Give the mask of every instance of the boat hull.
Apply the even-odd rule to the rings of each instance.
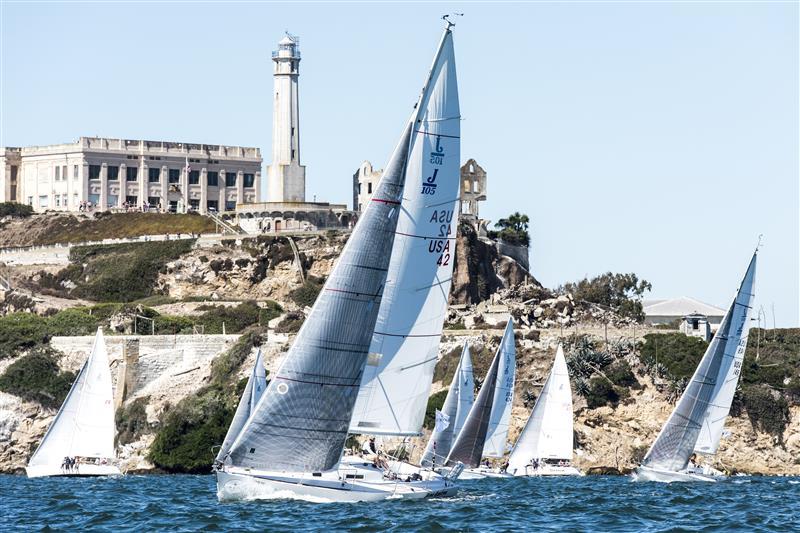
[[[583,476],[584,474],[574,467],[569,466],[546,465],[543,467],[534,468],[529,466],[525,471],[513,475],[517,477],[551,477],[574,476]]]
[[[48,477],[87,477],[110,476],[121,476],[122,473],[118,467],[114,465],[103,465],[79,464],[74,471],[66,471],[58,465],[45,465],[29,466],[25,468],[27,477],[29,478]]]
[[[323,472],[318,475],[302,474],[285,472],[247,471],[233,467],[216,471],[218,499],[223,502],[230,501],[273,499],[285,499],[302,500],[320,503],[333,502],[363,502],[402,499],[414,500],[423,498],[451,496],[455,494],[456,488],[454,483],[441,478],[415,481],[392,480],[384,478],[382,472],[376,473],[357,468],[343,468],[337,471]]]
[[[668,483],[677,482],[715,482],[726,478],[725,476],[717,474],[712,471],[705,473],[699,470],[685,470],[676,472],[663,470],[640,466],[636,470],[632,475],[632,480],[637,482],[648,481]]]

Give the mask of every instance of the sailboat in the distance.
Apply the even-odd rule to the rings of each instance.
[[[114,442],[115,430],[112,383],[106,346],[102,331],[98,328],[90,355],[82,367],[67,396],[26,468],[28,478],[52,476],[76,476],[80,477],[120,475],[120,470],[116,463]]]
[[[750,314],[753,302],[757,255],[757,249],[753,255],[737,293],[691,379],[670,416],[642,462],[633,475],[634,481],[657,481],[661,482],[694,481],[712,482],[725,478],[723,474],[709,465],[701,465],[691,460],[698,455],[713,456],[719,447],[725,422],[729,413],[740,375],[750,327]]]

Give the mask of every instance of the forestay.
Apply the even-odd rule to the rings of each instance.
[[[384,294],[350,429],[354,433],[393,435],[420,435],[431,386],[444,320],[446,316],[455,255],[454,250],[460,179],[460,116],[452,33],[446,30],[432,66],[427,85],[419,104],[419,114],[411,134],[406,179]]]
[[[266,371],[263,363],[263,359],[261,350],[259,347],[254,365],[236,411],[222,445],[216,457],[216,461],[222,461],[227,454],[236,438],[250,416],[266,388]]]
[[[710,419],[707,414],[708,408],[714,404],[722,405],[718,395],[727,389],[723,382],[728,379],[730,367],[736,381],[741,370],[741,358],[737,365],[736,352],[742,335],[747,333],[749,314],[752,299],[756,259],[754,254],[736,297],[724,317],[722,322],[673,412],[645,457],[643,466],[671,471],[684,470],[701,436],[701,429],[705,427],[708,432],[707,443],[715,448],[720,436],[716,434],[718,423],[720,432],[730,406],[728,402],[720,421],[721,410],[715,407]]]
[[[475,467],[479,465],[482,456],[492,410],[492,404],[494,399],[499,367],[502,356],[502,341],[488,370],[482,386],[472,406],[462,429],[456,436],[451,449],[445,461],[445,465],[453,465],[459,461],[467,467]]]
[[[102,331],[98,328],[91,353],[81,369],[65,400],[38,448],[29,461],[29,466],[61,465],[65,457],[101,458],[110,459],[114,458],[114,441],[115,427],[112,384],[107,352]]]
[[[474,400],[474,381],[469,344],[465,342],[459,363],[453,378],[442,408],[442,413],[449,417],[450,423],[442,432],[434,430],[424,452],[421,462],[421,466],[440,466],[443,458],[447,457],[452,445],[453,437],[460,433]]]
[[[567,367],[562,347],[559,343],[552,369],[534,406],[530,416],[509,458],[508,473],[522,475],[526,473],[526,468],[536,459],[572,459],[573,449],[573,412],[572,395]]]
[[[501,357],[498,371],[497,384],[492,405],[492,411],[487,430],[487,436],[483,451],[483,455],[487,457],[503,457],[507,450],[507,443],[509,424],[514,394],[516,356],[513,326],[513,319],[509,319],[500,346]]]
[[[754,255],[730,312],[731,332],[724,340],[724,352],[718,380],[702,423],[702,427],[694,451],[705,454],[714,454],[718,449],[726,418],[729,414],[740,376],[751,322],[750,315],[754,297],[754,283],[756,267],[756,255]]]

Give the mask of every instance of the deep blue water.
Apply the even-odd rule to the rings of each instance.
[[[271,501],[218,504],[212,476],[131,476],[114,479],[29,479],[22,477],[0,475],[0,532],[30,530],[108,531],[183,531],[352,530],[499,531],[522,530],[578,531],[800,531],[800,478],[738,478],[715,484],[675,484],[633,483],[622,477],[588,477],[576,479],[517,479],[462,482],[459,494],[454,498],[412,502],[395,501],[369,504],[320,504],[286,501]]]

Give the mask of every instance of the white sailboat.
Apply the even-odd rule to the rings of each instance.
[[[740,287],[733,301],[678,403],[642,462],[633,475],[633,480],[666,482],[683,481],[715,481],[724,477],[722,473],[710,467],[693,464],[691,459],[694,454],[711,455],[716,453],[739,379],[750,327],[750,314],[753,300],[757,255],[757,250],[753,255]]]
[[[507,472],[515,476],[550,476],[581,475],[579,471],[571,465],[573,454],[573,413],[572,394],[567,366],[562,347],[559,343],[551,371],[535,404],[529,418],[510,455]]]
[[[444,475],[450,467],[461,462],[465,467],[459,479],[479,479],[487,477],[509,477],[500,469],[491,467],[481,463],[482,457],[502,457],[506,451],[510,414],[513,401],[516,360],[516,353],[513,326],[513,319],[509,319],[502,338],[482,386],[469,413],[462,429],[456,438],[445,462],[445,468],[440,470]]]
[[[121,471],[116,464],[114,443],[115,427],[112,384],[106,347],[101,329],[98,328],[91,353],[81,369],[67,396],[39,446],[30,459],[25,471],[29,478],[51,476],[97,476],[120,475]]]
[[[228,453],[233,443],[238,436],[247,421],[255,409],[256,406],[266,388],[266,371],[263,361],[262,350],[259,347],[256,357],[255,363],[238,406],[220,449],[217,454],[215,461],[215,466],[221,465],[224,458]]]
[[[316,501],[373,501],[396,498],[415,499],[453,492],[453,481],[430,471],[401,472],[357,458],[342,458],[344,444],[352,421],[361,433],[412,434],[423,419],[417,412],[421,397],[424,410],[436,355],[443,317],[438,317],[437,302],[448,295],[453,257],[453,223],[459,188],[460,124],[452,32],[448,22],[424,89],[376,190],[288,353],[217,469],[217,492],[219,499],[289,498]]]
[[[435,427],[421,459],[421,465],[427,467],[441,466],[451,449],[454,437],[459,434],[474,402],[474,378],[470,351],[468,342],[465,342],[460,359],[442,408],[442,412],[447,423],[444,428]]]

